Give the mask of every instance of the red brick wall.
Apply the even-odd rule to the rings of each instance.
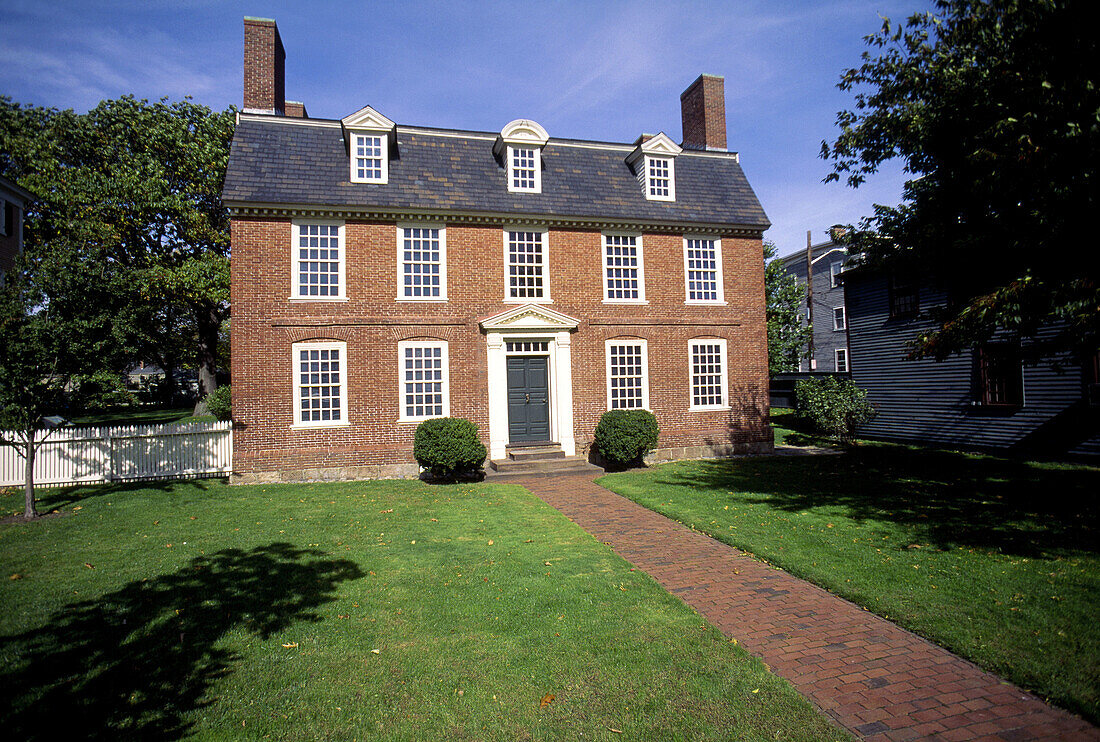
[[[246,472],[410,462],[414,424],[397,423],[399,398],[398,341],[417,337],[449,341],[450,415],[473,419],[488,443],[486,343],[477,321],[515,305],[504,303],[504,263],[502,228],[447,224],[447,304],[398,303],[396,228],[393,223],[346,222],[346,302],[290,303],[292,226],[289,220],[235,219],[232,228],[232,353],[236,470]],[[603,305],[601,232],[551,230],[548,237],[551,308],[582,320],[571,342],[575,432],[579,453],[607,406],[604,341],[614,337],[640,337],[648,340],[649,401],[661,427],[660,448],[770,441],[766,418],[768,388],[761,240],[723,237],[722,246],[726,306],[685,306],[682,235],[644,234],[643,240],[646,305]],[[349,428],[293,430],[292,343],[309,339],[333,339],[347,342]],[[688,339],[702,337],[727,338],[730,411],[689,411]]]

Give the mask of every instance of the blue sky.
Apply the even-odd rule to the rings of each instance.
[[[631,142],[642,132],[666,131],[677,142],[681,137],[679,95],[701,72],[725,76],[728,138],[774,226],[766,234],[784,255],[804,247],[807,229],[819,243],[830,224],[851,222],[870,212],[872,203],[897,204],[904,174],[893,165],[859,189],[821,182],[829,167],[818,155],[821,141],[835,137],[834,115],[852,100],[834,87],[843,69],[858,64],[864,36],[880,28],[882,15],[896,20],[930,8],[931,0],[777,0],[726,2],[575,1],[501,2],[324,2],[189,0],[0,0],[0,92],[20,102],[85,111],[102,99],[129,94],[146,99],[191,97],[215,109],[241,104],[243,15],[276,18],[286,50],[286,96],[306,103],[311,116],[341,118],[368,103],[397,123],[494,131],[515,118],[534,118],[554,136]]]

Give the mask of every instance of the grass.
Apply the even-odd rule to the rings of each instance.
[[[837,448],[838,444],[828,436],[817,433],[806,423],[798,418],[794,410],[789,408],[771,408],[770,420],[773,428],[775,445],[783,445],[803,447],[810,446],[825,448]]]
[[[199,421],[215,421],[214,415],[193,416],[193,406],[181,408],[124,408],[96,413],[91,413],[74,417],[72,421],[74,425],[95,426],[135,425],[150,424],[176,424]]]
[[[44,508],[61,514],[29,524],[0,525],[0,689],[5,699],[0,721],[8,737],[53,739],[78,728],[80,738],[417,740],[690,739],[798,740],[847,738],[785,683],[664,590],[544,503],[517,486],[486,484],[430,486],[417,481],[241,487],[206,481],[42,491]],[[2,512],[19,511],[18,496],[10,492],[0,497]]]
[[[606,476],[599,483],[646,506],[828,589],[1094,721],[1100,720],[1100,572],[1097,494],[1100,490],[1100,468],[1023,461],[898,445],[865,443],[842,454],[796,458],[778,457],[682,463]],[[803,434],[786,427],[779,437]]]

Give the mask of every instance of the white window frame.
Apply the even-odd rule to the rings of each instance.
[[[445,225],[428,223],[398,223],[396,229],[396,255],[397,289],[396,302],[425,302],[430,303],[447,301],[447,268],[446,229]],[[404,249],[405,231],[411,229],[437,229],[439,233],[439,265],[440,295],[436,297],[412,296],[406,296]]]
[[[14,232],[13,225],[9,226],[7,216],[8,211],[7,206],[8,202],[6,199],[0,198],[0,236],[11,236]]]
[[[388,133],[383,131],[359,130],[349,130],[350,144],[349,150],[350,160],[350,180],[354,183],[365,183],[384,184],[388,183],[389,137]],[[356,151],[359,144],[359,137],[370,137],[379,139],[381,177],[359,177],[358,172]]]
[[[449,359],[448,342],[435,340],[407,340],[398,342],[398,422],[407,423],[418,423],[422,421],[439,417],[448,417],[450,413],[449,402]],[[406,387],[407,381],[405,377],[405,351],[409,348],[442,348],[441,359],[442,381],[441,389],[442,397],[442,415],[408,416],[406,409]]]
[[[724,277],[721,239],[699,235],[683,235],[683,257],[685,300],[685,304],[692,305],[723,305],[727,304],[724,298]],[[688,250],[691,240],[704,240],[713,242],[715,251],[716,299],[691,299]]]
[[[846,308],[842,305],[840,306],[833,307],[833,317],[834,331],[842,331],[847,329],[846,321]],[[839,323],[837,312],[839,309]]]
[[[843,261],[835,261],[830,263],[830,287],[835,288],[839,286],[838,278],[844,270],[844,265]]]
[[[291,255],[291,288],[289,300],[293,302],[336,302],[347,301],[346,271],[347,257],[346,224],[342,221],[299,219],[293,219],[292,224]],[[299,252],[300,226],[334,226],[338,227],[337,237],[339,254],[338,267],[338,293],[334,295],[320,296],[300,295],[300,289],[301,285],[300,278],[301,273]]]
[[[603,232],[601,236],[601,245],[603,280],[603,304],[648,304],[645,295],[643,236],[639,233],[619,232]],[[616,238],[634,238],[637,261],[637,280],[638,298],[613,298],[609,295],[611,290],[609,283],[608,271],[613,267],[609,265],[608,246],[608,240]]]
[[[656,156],[647,154],[644,158],[644,180],[645,196],[647,200],[667,201],[671,202],[676,200],[675,189],[675,158],[670,156]],[[652,181],[651,164],[657,161],[667,163],[668,173],[668,195],[653,194],[654,185]]]
[[[648,352],[647,340],[636,338],[613,338],[605,341],[605,373],[607,409],[641,409],[650,410],[649,385]],[[634,346],[640,348],[641,368],[641,407],[622,407],[616,408],[612,407],[612,398],[611,387],[612,373],[611,350],[613,346]]]
[[[508,192],[541,193],[541,148],[535,144],[530,145],[507,145],[507,166],[506,171]],[[533,162],[533,186],[529,187],[516,186],[514,177],[516,166],[515,158],[519,150],[530,152]]]
[[[693,411],[714,410],[729,410],[729,388],[727,342],[724,338],[697,338],[689,340],[688,354],[689,410]],[[696,347],[701,345],[718,345],[720,350],[721,383],[722,399],[721,404],[695,405],[696,388],[694,370],[694,360]]]
[[[834,351],[834,370],[838,373],[846,373],[850,372],[850,366],[847,348],[836,348]],[[842,357],[844,361],[844,368],[840,369]]]
[[[550,292],[549,231],[547,227],[539,227],[519,225],[504,226],[502,237],[503,246],[504,280],[504,303],[529,304],[549,304],[553,303]],[[509,235],[513,232],[527,232],[541,234],[542,254],[542,279],[543,297],[511,297]]]
[[[307,341],[292,344],[293,423],[291,427],[296,429],[345,427],[350,426],[348,404],[348,358],[346,341]],[[301,380],[300,353],[304,350],[339,350],[340,376],[339,385],[340,389],[339,400],[341,420],[335,421],[302,421],[301,403],[302,399],[301,391],[302,387]]]

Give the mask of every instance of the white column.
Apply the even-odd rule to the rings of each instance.
[[[576,456],[576,446],[574,434],[572,386],[571,375],[571,335],[569,331],[556,333],[555,337],[556,351],[555,372],[558,407],[557,412],[557,419],[560,444],[566,456]]]
[[[487,373],[488,407],[490,448],[489,455],[490,459],[496,460],[505,458],[508,435],[507,381],[504,339],[502,334],[489,332],[486,336],[487,340]]]

